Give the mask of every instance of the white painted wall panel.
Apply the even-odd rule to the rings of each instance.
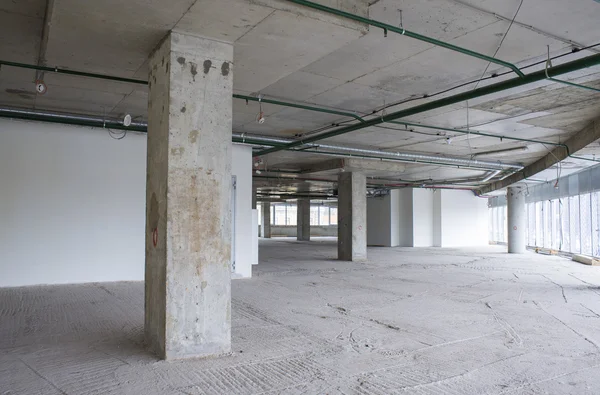
[[[413,247],[429,247],[433,246],[433,236],[434,232],[433,227],[433,191],[429,189],[424,189],[414,188],[413,193]]]
[[[252,150],[250,146],[233,144],[232,151],[232,174],[236,176],[237,185],[236,190],[236,208],[235,213],[236,217],[235,230],[235,255],[236,265],[235,273],[240,276],[246,278],[251,277],[252,273],[253,249],[252,241],[253,237],[252,224]]]
[[[146,158],[146,135],[130,133],[122,140],[112,140],[104,130],[55,124],[0,119],[0,216],[2,223],[0,230],[0,286],[144,280],[144,254]],[[237,274],[246,277],[251,276],[252,252],[251,167],[251,152],[249,147],[234,145],[232,171],[237,176],[236,261]]]
[[[458,247],[481,246],[488,245],[488,215],[487,200],[476,197],[470,191],[450,190],[439,190],[435,192],[434,201],[434,242],[436,246],[447,247]]]
[[[0,119],[0,214],[2,225],[0,232],[0,286],[9,286],[130,280],[144,280],[145,183],[146,179],[146,135],[130,133],[122,140],[111,139],[106,131],[90,128]]]
[[[398,245],[404,247],[413,247],[413,205],[412,188],[406,188],[404,189],[394,190],[393,193],[397,193],[398,197],[398,217],[396,220],[399,228],[398,241]]]
[[[370,198],[367,199],[367,245],[374,246],[384,246],[389,247],[391,244],[391,212],[390,197],[388,194],[387,196]]]

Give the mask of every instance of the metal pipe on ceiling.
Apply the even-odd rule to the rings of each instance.
[[[502,163],[485,161],[416,154],[412,153],[388,152],[333,145],[313,145],[307,145],[305,152],[330,156],[339,156],[356,158],[385,160],[438,165],[456,167],[493,170],[500,169],[519,169],[523,166]],[[15,108],[0,107],[0,117],[5,117],[37,121],[42,121],[94,127],[141,132],[147,132],[147,124],[143,122],[133,122],[129,127],[123,126],[123,120],[96,116],[92,116]],[[284,147],[289,144],[291,140],[269,136],[240,133],[232,133],[232,141],[245,144],[276,147]]]
[[[266,99],[261,95],[261,97],[250,96],[237,94],[232,94],[233,98],[238,99],[249,101],[253,101],[276,105],[307,110],[309,111],[326,113],[331,114],[354,118],[360,122],[366,122],[363,118],[354,113],[345,111],[334,110],[319,106],[309,106],[309,105],[286,102],[278,100]]]
[[[516,164],[510,164],[494,161],[486,161],[419,154],[407,152],[391,152],[342,146],[338,145],[320,144],[307,144],[306,147],[300,148],[304,152],[318,154],[324,154],[332,156],[339,156],[368,159],[373,159],[395,161],[399,161],[407,163],[418,163],[467,168],[492,170],[503,169],[521,169],[523,166]],[[247,134],[233,133],[233,136],[239,139],[248,138],[266,145],[274,143],[282,145],[293,140],[275,137],[251,134]]]
[[[286,0],[288,1],[303,6],[335,15],[369,25],[383,29],[385,36],[390,31],[425,42],[473,57],[477,58],[509,68],[515,72],[519,77],[524,77],[524,75],[517,66],[508,62],[489,56],[461,47],[439,40],[416,33],[407,30],[402,27],[398,27],[378,21],[347,12],[306,0]]]
[[[0,66],[6,66],[29,69],[45,72],[50,72],[77,76],[91,78],[116,81],[117,82],[121,82],[145,85],[148,85],[147,81],[129,78],[113,76],[95,73],[77,71],[73,70],[56,67],[51,67],[36,65],[0,60]]]
[[[546,79],[546,70],[541,70],[527,75],[522,78],[516,78],[490,85],[419,105],[375,118],[369,120],[363,123],[355,124],[340,128],[324,133],[303,139],[297,140],[284,147],[276,147],[261,151],[256,154],[260,156],[279,151],[283,149],[288,149],[329,138],[341,135],[372,126],[432,110],[472,99],[518,87]],[[554,76],[563,74],[594,66],[600,64],[600,55],[595,55],[580,59],[553,67],[547,71]]]

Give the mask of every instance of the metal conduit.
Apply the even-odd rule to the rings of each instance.
[[[425,163],[438,164],[442,163],[446,165],[463,167],[489,169],[494,170],[500,169],[504,170],[509,169],[522,169],[523,166],[515,164],[508,164],[500,162],[476,160],[428,155],[403,152],[391,152],[325,144],[307,144],[302,152],[315,153],[321,153],[326,152],[330,155],[338,155],[341,153],[332,151],[338,151],[356,154],[351,156],[355,157],[362,156],[363,158],[388,159],[394,159],[412,163],[414,162]],[[233,136],[240,140],[251,139],[260,143],[271,144],[271,143],[284,144],[293,140],[261,135],[233,133]]]
[[[356,119],[360,122],[366,122],[363,118],[354,113],[350,112],[335,110],[322,107],[312,106],[301,104],[287,102],[276,100],[268,99],[251,96],[236,94],[232,94],[233,98],[238,99],[249,101],[253,101],[282,106],[294,108],[302,109],[310,111],[326,113],[343,116],[350,117]]]
[[[33,70],[78,76],[90,78],[94,78],[114,81],[128,83],[148,85],[148,81],[142,80],[113,76],[94,73],[84,72],[66,69],[55,67],[51,67],[27,64],[23,63],[0,60],[0,66],[3,65],[20,68],[32,69]]]
[[[524,77],[524,74],[520,71],[518,67],[508,62],[492,57],[461,47],[452,44],[415,33],[407,30],[401,27],[398,27],[357,15],[305,0],[286,0],[296,4],[332,14],[382,29],[387,37],[387,31],[390,31],[441,47],[473,57],[497,64],[512,69],[519,77]]]
[[[456,166],[468,168],[479,168],[491,170],[504,169],[519,169],[523,166],[494,162],[441,157],[397,152],[386,152],[333,145],[306,145],[311,149],[304,152],[333,156],[344,156],[360,158],[399,161],[424,163],[449,166]],[[93,116],[14,108],[0,107],[0,117],[6,117],[38,121],[42,121],[123,130],[142,132],[147,132],[147,124],[143,122],[134,122],[128,127],[124,126],[122,120]],[[274,137],[242,133],[232,133],[232,141],[254,145],[281,146],[288,144],[292,140]],[[325,149],[339,152],[322,151]]]

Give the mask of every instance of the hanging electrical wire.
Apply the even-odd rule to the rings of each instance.
[[[112,131],[110,128],[106,128],[106,129],[108,133],[111,138],[117,140],[121,140],[125,138],[127,134],[127,131],[125,130],[122,131],[122,133]]]

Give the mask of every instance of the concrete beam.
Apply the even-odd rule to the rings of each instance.
[[[301,168],[301,173],[307,174],[335,170],[366,172],[372,171],[376,172],[380,171],[384,172],[403,173],[407,167],[402,163],[379,160],[372,160],[348,158],[337,158],[316,163],[302,169]]]
[[[518,172],[503,180],[492,183],[481,188],[476,193],[482,195],[504,188],[535,175],[547,169],[561,161],[569,157],[569,154],[574,154],[600,138],[600,119],[596,119],[582,130],[563,143],[568,147],[568,150],[563,147],[558,147],[542,158]]]

